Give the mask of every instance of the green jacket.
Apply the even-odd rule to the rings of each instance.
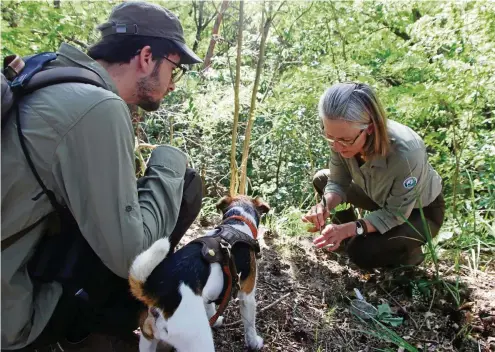
[[[346,202],[346,189],[353,182],[363,190],[381,209],[372,212],[364,217],[382,234],[396,226],[405,223],[404,219],[409,217],[413,209],[427,206],[439,195],[442,189],[442,183],[441,178],[428,162],[428,157],[425,145],[421,138],[410,128],[392,120],[387,120],[387,129],[391,143],[388,155],[375,157],[364,163],[360,168],[355,158],[344,159],[339,153],[332,151],[329,165],[330,171],[330,176],[324,193],[336,193]]]
[[[108,90],[85,84],[66,83],[44,88],[23,99],[20,105],[20,115],[27,146],[37,170],[48,189],[53,190],[59,202],[68,206],[77,221],[83,235],[100,258],[114,273],[125,278],[134,257],[158,239],[170,235],[176,223],[181,202],[187,155],[171,146],[161,146],[153,151],[148,164],[147,176],[140,180],[138,189],[135,175],[134,136],[130,113],[107,72],[102,66],[77,49],[66,44],[61,45],[58,59],[51,66],[83,66],[95,72],[108,84]],[[1,257],[1,343],[3,349],[19,349],[32,342],[42,331],[50,318],[61,295],[62,289],[58,283],[44,284],[34,295],[33,284],[26,271],[26,264],[47,226],[47,221],[43,220],[26,234],[3,251]],[[37,222],[54,210],[35,179],[22,152],[16,130],[15,119],[12,115],[2,133],[1,148],[1,235],[2,241]]]

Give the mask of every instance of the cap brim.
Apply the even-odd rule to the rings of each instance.
[[[173,42],[181,49],[183,55],[182,56],[180,62],[182,64],[192,64],[201,63],[203,62],[188,46],[183,43],[176,41]]]

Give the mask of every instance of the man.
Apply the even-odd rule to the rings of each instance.
[[[145,176],[139,180],[136,188],[134,153],[134,137],[130,114],[126,104],[135,104],[148,111],[157,110],[164,96],[175,89],[175,84],[186,70],[182,65],[202,62],[185,44],[182,26],[175,15],[159,6],[142,2],[125,2],[114,7],[107,23],[98,26],[103,38],[85,54],[65,43],[59,48],[58,57],[48,67],[81,67],[93,71],[104,81],[107,89],[80,83],[66,83],[46,87],[24,98],[19,105],[20,120],[25,143],[36,170],[47,189],[53,192],[57,202],[69,209],[90,252],[78,257],[89,274],[91,283],[76,292],[57,282],[36,281],[29,270],[34,254],[43,256],[41,245],[45,239],[62,238],[61,234],[50,236],[53,226],[53,206],[29,167],[20,144],[15,118],[10,118],[2,133],[2,222],[1,226],[2,246],[2,350],[51,351],[55,346],[66,351],[80,350],[81,346],[88,346],[93,350],[123,350],[115,344],[120,343],[137,327],[137,320],[141,305],[130,296],[126,279],[130,265],[135,256],[161,237],[169,237],[173,248],[197,216],[201,206],[201,180],[194,170],[187,169],[187,156],[178,149],[168,146],[159,146],[151,155]],[[65,251],[55,250],[55,256]]]

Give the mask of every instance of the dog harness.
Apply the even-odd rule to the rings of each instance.
[[[256,258],[260,258],[260,247],[257,239],[257,229],[251,222],[244,217],[240,216],[232,216],[227,219],[237,218],[249,226],[253,234],[254,239],[230,225],[223,224],[218,226],[219,231],[215,235],[200,237],[191,242],[197,242],[202,244],[202,248],[201,252],[203,259],[210,263],[220,263],[224,276],[224,286],[218,299],[214,302],[219,305],[216,313],[210,318],[209,322],[210,326],[214,325],[218,318],[225,310],[231,298],[236,298],[240,285],[239,279],[240,275],[237,271],[233,254],[231,249],[238,243],[245,243],[255,252]]]

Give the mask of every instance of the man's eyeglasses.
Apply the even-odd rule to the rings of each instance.
[[[162,58],[173,64],[175,67],[172,72],[172,74],[171,79],[173,83],[177,83],[183,76],[188,70],[186,67],[167,58],[168,57],[163,56]],[[136,55],[140,55],[141,49],[139,49],[136,53]]]
[[[332,146],[337,142],[341,145],[345,147],[350,147],[353,145],[366,129],[365,127],[365,129],[361,129],[360,133],[353,139],[350,140],[348,139],[329,138],[329,137],[325,135],[323,129],[322,130],[323,137],[325,138],[330,145],[331,146]]]
[[[162,57],[166,60],[175,65],[175,67],[172,72],[172,76],[171,78],[173,83],[177,83],[183,76],[187,71],[187,69],[186,67],[171,60],[166,57]]]

